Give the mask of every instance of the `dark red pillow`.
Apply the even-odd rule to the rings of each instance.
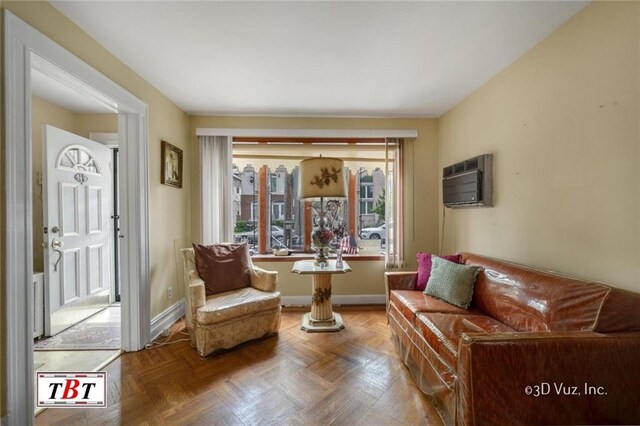
[[[431,273],[432,263],[431,258],[432,254],[424,252],[417,252],[418,268],[418,273],[416,286],[416,290],[424,291],[425,289]],[[437,256],[442,258],[458,264],[461,262],[460,255],[456,254],[452,255]]]
[[[202,245],[193,243],[196,267],[199,276],[205,283],[206,294],[210,295],[242,288],[250,286],[250,262],[246,243],[238,244],[226,244]]]

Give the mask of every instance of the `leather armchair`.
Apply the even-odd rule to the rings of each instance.
[[[264,270],[251,264],[250,286],[236,290],[206,296],[204,281],[199,277],[195,264],[194,249],[188,248],[182,250],[184,262],[186,305],[185,313],[186,323],[192,346],[196,348],[199,354],[204,357],[217,350],[231,348],[239,344],[278,332],[281,320],[280,293],[277,289],[278,272]]]

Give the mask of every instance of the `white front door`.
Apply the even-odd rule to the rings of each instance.
[[[43,209],[45,233],[45,334],[50,335],[61,330],[52,330],[51,317],[53,313],[69,305],[82,305],[81,300],[109,290],[111,282],[110,256],[112,243],[112,226],[111,215],[112,169],[110,149],[104,145],[45,124],[43,131]]]

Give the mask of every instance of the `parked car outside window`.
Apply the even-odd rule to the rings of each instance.
[[[260,232],[258,229],[254,230],[246,231],[238,233],[234,233],[234,242],[247,242],[250,247],[250,252],[252,251],[257,252],[257,246]],[[271,232],[268,236],[270,243],[267,247],[274,248],[289,248],[284,245],[285,231],[281,226],[271,225]],[[292,235],[292,244],[295,244],[300,238],[293,230]]]
[[[384,240],[386,236],[386,223],[378,227],[373,227],[361,229],[360,236],[363,239],[372,239],[376,240],[380,239]]]

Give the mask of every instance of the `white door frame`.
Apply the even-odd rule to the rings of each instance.
[[[62,71],[59,75],[68,75],[68,83],[81,84],[88,94],[102,97],[102,102],[109,104],[118,112],[119,144],[122,153],[120,182],[121,230],[124,238],[121,242],[122,320],[122,349],[129,351],[141,350],[150,338],[148,171],[148,140],[147,105],[59,45],[4,9],[4,70],[5,106],[4,188],[5,196],[4,248],[5,319],[2,332],[6,342],[4,359],[6,376],[6,417],[2,420],[8,425],[29,425],[33,423],[34,403],[32,316],[31,303],[33,290],[31,284],[33,271],[31,104],[31,87],[30,74],[33,53]]]

